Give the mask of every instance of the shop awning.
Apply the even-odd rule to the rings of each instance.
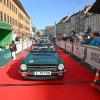
[[[12,25],[9,24],[2,21],[0,21],[0,29],[8,30],[12,30]]]
[[[100,14],[100,0],[96,0],[96,1],[90,9],[89,12],[93,13]]]

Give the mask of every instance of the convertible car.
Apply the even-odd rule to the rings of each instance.
[[[43,80],[52,79],[63,78],[64,76],[65,69],[64,68],[64,62],[61,57],[60,57],[58,53],[55,49],[56,48],[54,48],[49,45],[49,47],[47,47],[47,42],[46,45],[44,44],[41,45],[40,43],[38,48],[35,48],[24,58],[20,67],[20,73],[23,79],[27,79],[40,80],[38,79]]]

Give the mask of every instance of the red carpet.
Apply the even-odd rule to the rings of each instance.
[[[90,82],[93,81],[94,77],[94,75],[83,66],[79,64],[67,55],[62,51],[58,49],[60,56],[64,59],[65,65],[67,72],[65,73],[65,77],[62,81],[61,79],[57,80],[41,81],[30,81],[22,80],[20,74],[19,76],[18,71],[20,64],[21,61],[24,56],[28,54],[27,53],[26,51],[21,54],[16,60],[11,62],[8,64],[3,67],[5,68],[0,69],[0,99],[3,100],[23,100],[21,99],[28,100],[100,100],[100,93],[93,88],[91,87]],[[14,86],[9,86],[9,85],[13,85]],[[27,85],[29,86],[26,86]]]

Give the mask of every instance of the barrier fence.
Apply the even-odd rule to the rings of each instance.
[[[11,50],[9,49],[4,49],[0,51],[0,66],[2,66],[6,64],[7,63],[12,60]],[[32,41],[26,41],[17,43],[16,42],[17,50],[16,52],[17,54],[22,52],[24,50],[32,46]]]
[[[6,49],[1,51],[0,52],[0,66],[2,66],[12,60],[11,52],[10,49]]]
[[[72,53],[76,56],[83,60],[85,59],[85,55],[86,47],[82,46],[83,45],[73,43],[73,47],[72,45],[73,49]]]
[[[17,53],[19,53],[28,48],[31,46],[32,46],[32,41],[22,41],[24,42],[20,42],[16,44],[17,48],[16,54]]]
[[[65,44],[65,50],[66,50],[71,53],[72,53],[73,49],[72,48],[73,45],[71,44],[73,43],[67,42]]]
[[[56,45],[63,49],[69,51],[67,52],[71,53],[85,62],[89,64],[95,68],[99,70],[100,70],[100,48],[96,47],[89,46],[87,45],[83,45],[75,43],[68,42],[60,40],[57,40],[56,38]]]

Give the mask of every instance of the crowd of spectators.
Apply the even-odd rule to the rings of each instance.
[[[80,32],[82,33],[76,34],[63,34],[59,36],[58,35],[58,40],[68,41],[69,42],[74,43],[78,43],[82,44],[87,45],[98,47],[100,47],[100,34],[98,32],[86,33]]]

